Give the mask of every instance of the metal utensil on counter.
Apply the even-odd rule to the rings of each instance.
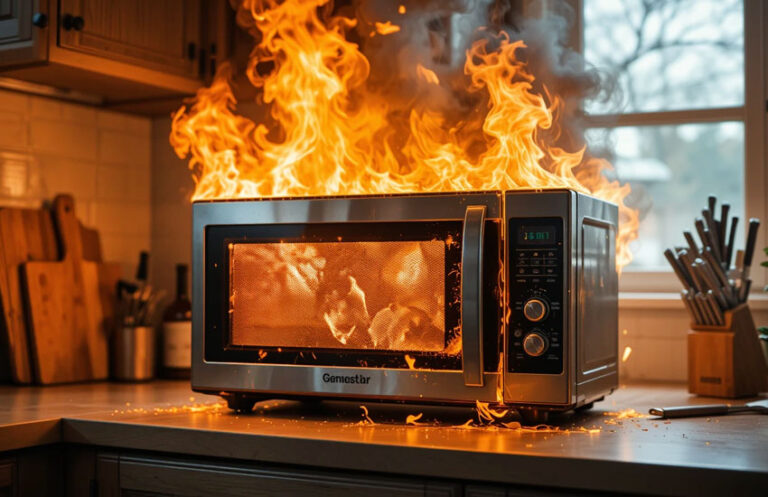
[[[112,378],[121,381],[145,381],[153,378],[155,373],[156,336],[154,326],[156,305],[164,293],[155,290],[147,283],[149,255],[146,251],[141,253],[135,282],[119,281],[117,287],[119,302],[119,319],[120,323],[111,338],[112,360]]]
[[[717,416],[738,413],[747,413],[768,414],[768,399],[751,402],[743,405],[730,405],[726,404],[704,405],[677,406],[660,408],[651,408],[648,412],[652,415],[659,416],[663,418],[677,418],[707,416]]]
[[[112,378],[121,381],[145,381],[154,378],[155,370],[155,349],[156,345],[154,326],[120,326],[113,335],[112,363]]]

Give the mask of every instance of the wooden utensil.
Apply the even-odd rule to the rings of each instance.
[[[104,327],[99,284],[98,263],[83,260],[82,238],[76,217],[73,197],[61,194],[55,198],[52,211],[62,249],[62,260],[54,262],[30,262],[23,264],[22,269],[26,289],[33,362],[38,383],[47,384],[107,378],[108,373],[108,341]]]
[[[11,379],[16,383],[27,384],[33,382],[33,375],[30,363],[30,349],[28,339],[26,317],[24,311],[22,287],[20,279],[22,264],[31,260],[56,260],[59,256],[51,216],[48,210],[5,208],[0,210],[0,287],[0,307],[2,311],[0,318],[0,332],[8,351],[2,356],[8,358]]]
[[[109,331],[114,329],[117,309],[117,284],[122,276],[122,266],[118,263],[103,262],[102,251],[99,234],[97,230],[84,227],[81,226],[81,230],[83,250],[83,260],[92,261],[99,263],[98,275],[99,283],[99,291],[103,317],[104,329]]]

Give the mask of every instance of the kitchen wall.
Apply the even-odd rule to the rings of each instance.
[[[169,143],[171,124],[170,118],[157,118],[152,121],[152,158],[151,191],[152,217],[151,227],[152,263],[151,279],[154,285],[165,290],[171,297],[175,291],[175,265],[179,263],[191,263],[191,199],[194,183],[186,162],[177,157]]]
[[[632,351],[621,367],[621,375],[624,380],[687,380],[687,335],[689,319],[677,294],[625,294],[621,296],[619,308],[619,333],[620,355],[628,345]],[[750,300],[750,306],[756,326],[768,326],[768,300],[764,294],[753,290]]]
[[[150,199],[151,119],[112,112],[40,97],[0,90],[0,206],[39,208],[43,201],[51,200],[58,192],[74,194],[77,215],[84,224],[100,230],[104,259],[121,263],[125,274],[133,276],[139,251],[150,249],[151,204]]]
[[[191,254],[191,195],[194,185],[185,161],[177,158],[168,142],[170,118],[147,119],[0,90],[0,206],[38,207],[61,191],[75,194],[78,215],[84,223],[100,229],[105,259],[122,263],[128,276],[133,276],[138,251],[148,249],[152,252],[151,277],[153,284],[173,294],[176,263],[189,263]],[[623,296],[620,307],[620,353],[628,346],[633,350],[622,367],[622,380],[686,380],[686,335],[688,320],[675,294],[634,294]],[[755,299],[752,304],[757,324],[768,324],[768,301]]]

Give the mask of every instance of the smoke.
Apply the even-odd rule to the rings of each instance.
[[[404,126],[410,111],[435,111],[451,120],[454,126],[471,121],[472,116],[487,111],[487,96],[483,92],[467,93],[467,77],[463,71],[468,49],[478,40],[487,40],[490,49],[499,44],[501,33],[506,33],[511,41],[522,40],[527,46],[516,54],[534,76],[533,88],[536,93],[557,97],[560,105],[556,110],[560,115],[559,128],[542,134],[549,144],[569,150],[579,149],[585,145],[583,103],[585,99],[609,100],[616,97],[615,78],[592,67],[572,45],[572,40],[579,38],[575,28],[576,15],[571,6],[562,0],[533,2],[515,10],[510,2],[497,0],[419,0],[399,3],[370,0],[355,0],[346,14],[359,20],[354,35],[371,64],[368,88],[385,100],[390,110],[389,116],[395,127]],[[380,36],[374,32],[375,22],[388,20],[400,27],[400,31],[393,35]],[[417,65],[430,69],[440,80],[440,86],[431,84],[419,76]],[[405,14],[397,11],[401,4],[405,9]]]

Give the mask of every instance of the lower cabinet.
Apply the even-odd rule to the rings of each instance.
[[[387,475],[338,470],[314,469],[247,462],[111,449],[69,444],[59,444],[0,454],[0,497],[240,497],[297,496],[328,497],[577,497],[608,495],[603,493],[562,489],[503,485],[478,482],[437,480],[415,476]]]
[[[54,497],[63,495],[62,488],[64,475],[62,455],[57,445],[24,450],[0,456],[0,497]]]
[[[15,480],[16,464],[14,459],[6,459],[0,458],[0,497],[13,497],[17,494]]]

